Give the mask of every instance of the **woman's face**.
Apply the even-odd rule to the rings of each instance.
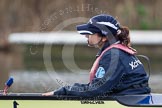
[[[102,38],[97,34],[97,33],[92,35],[88,35],[84,36],[89,40],[87,40],[89,45],[92,46],[96,44],[100,41],[101,41]]]
[[[102,47],[105,42],[106,40],[107,42],[107,38],[105,37],[98,36],[100,35],[96,33],[96,34],[91,35],[87,35],[85,36],[88,40],[87,39],[88,45],[88,46],[100,48],[102,48]]]

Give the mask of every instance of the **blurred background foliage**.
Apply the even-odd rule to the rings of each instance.
[[[10,33],[17,32],[49,32],[53,31],[54,27],[55,27],[62,22],[64,26],[64,21],[68,19],[80,17],[84,17],[89,18],[95,15],[103,13],[110,14],[114,16],[119,20],[122,25],[126,25],[132,30],[162,30],[162,14],[161,10],[162,2],[161,0],[96,0],[65,0],[67,1],[61,0],[0,0],[0,52],[1,50],[0,57],[0,63],[1,63],[0,67],[4,68],[4,67],[9,69],[13,67],[18,68],[22,67],[23,63],[21,54],[24,53],[25,57],[25,63],[30,64],[28,56],[32,57],[29,49],[34,49],[34,46],[30,45],[25,45],[28,47],[15,46],[8,44],[8,37]],[[73,24],[63,29],[69,31],[75,31],[76,24]],[[10,53],[14,53],[15,58],[14,56]],[[39,57],[33,57],[36,59]],[[7,60],[6,58],[7,55]]]
[[[144,29],[142,30],[149,29],[161,29],[162,19],[161,21],[162,16],[161,9],[162,1],[160,0],[98,0],[100,1],[92,0],[65,0],[67,1],[61,0],[8,0],[1,0],[0,3],[0,32],[2,37],[6,35],[5,34],[13,32],[23,32],[40,31],[40,28],[47,20],[52,19],[51,23],[50,23],[46,29],[42,29],[42,31],[51,31],[54,26],[65,20],[70,18],[81,17],[86,17],[88,18],[101,13],[107,13],[112,15],[118,18],[119,21],[124,25],[128,25],[132,29]],[[70,26],[65,30],[75,30],[74,26]]]
[[[68,19],[80,17],[84,17],[89,18],[95,15],[103,13],[112,15],[116,17],[120,21],[121,25],[126,25],[132,30],[162,30],[162,0],[0,0],[0,70],[1,75],[0,79],[2,78],[6,79],[9,74],[5,74],[13,70],[38,70],[42,71],[46,70],[44,65],[43,56],[43,51],[44,45],[34,45],[30,44],[24,45],[13,45],[8,42],[8,37],[10,33],[19,32],[52,32],[57,25],[61,23],[64,25],[64,21]],[[139,53],[146,55],[150,57],[152,66],[153,72],[160,72],[162,69],[162,56],[161,46],[155,46],[151,45],[147,46],[137,45],[132,45],[137,49]],[[90,69],[91,66],[95,58],[95,54],[97,53],[97,49],[89,48],[83,44],[83,46],[77,45],[75,48],[75,52],[74,57],[79,67],[83,69]],[[52,59],[54,67],[59,70],[67,70],[62,61],[61,54],[62,49],[63,45],[52,45]],[[73,24],[63,29],[66,31],[76,31],[75,28],[76,24]],[[2,80],[0,86],[4,84],[4,80]],[[32,54],[32,51],[37,52]],[[70,64],[70,58],[69,61]]]

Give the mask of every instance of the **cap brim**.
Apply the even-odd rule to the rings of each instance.
[[[82,35],[90,35],[94,34],[91,30],[90,32],[89,24],[84,24],[76,26],[78,33],[80,33]]]

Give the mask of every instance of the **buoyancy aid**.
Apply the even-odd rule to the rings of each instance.
[[[132,55],[136,54],[136,50],[135,52],[133,49],[126,46],[122,44],[113,44],[111,45],[104,50],[100,55],[100,56],[97,57],[90,71],[90,83],[92,81],[95,76],[97,70],[99,66],[99,62],[102,57],[106,51],[111,50],[109,49],[116,48],[122,50]]]

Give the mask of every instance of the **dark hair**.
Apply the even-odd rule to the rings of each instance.
[[[129,28],[125,26],[121,26],[123,27],[120,27],[119,34],[118,34],[115,36],[117,40],[121,41],[120,42],[128,47],[132,46],[131,45],[130,42],[129,29]],[[120,30],[121,30],[121,31],[120,32]]]

